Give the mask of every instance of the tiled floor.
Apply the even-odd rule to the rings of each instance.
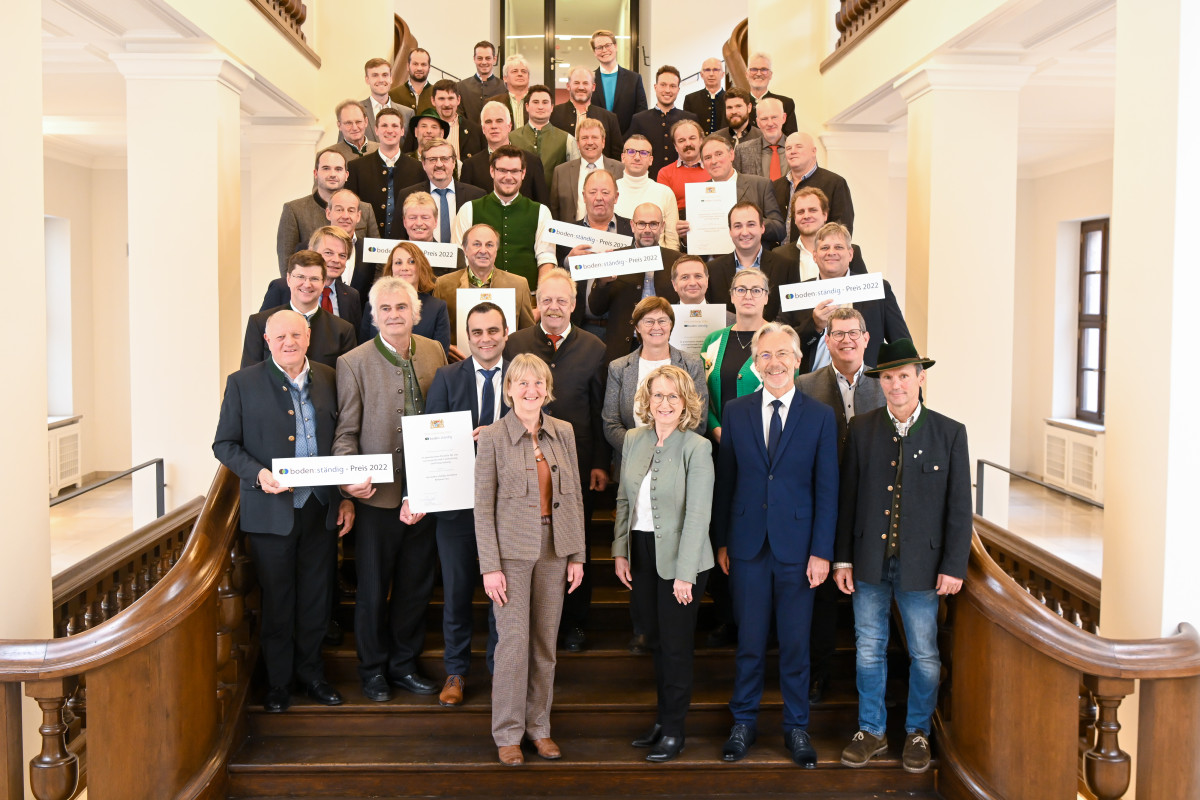
[[[127,477],[65,502],[50,509],[51,555],[51,572],[56,575],[114,542],[132,534],[132,477]]]
[[[1103,533],[1103,510],[1028,482],[1014,479],[1010,483],[1008,529],[1068,562],[1097,576],[1101,576]]]
[[[1012,480],[1010,489],[1008,529],[1098,577],[1101,572],[1103,510],[1091,506],[1027,482]],[[52,573],[56,574],[132,532],[131,492],[133,479],[126,478],[50,509]]]

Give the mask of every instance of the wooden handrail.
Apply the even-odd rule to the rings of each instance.
[[[0,800],[12,797],[27,763],[32,792],[38,800],[68,800],[78,792],[85,774],[89,793],[96,798],[120,797],[124,800],[217,800],[226,796],[228,756],[244,731],[244,710],[257,643],[253,633],[257,614],[245,602],[253,577],[239,531],[239,480],[222,466],[217,473],[185,545],[180,528],[196,508],[181,510],[153,530],[143,531],[102,557],[100,569],[125,561],[135,544],[152,547],[153,587],[102,622],[69,637],[46,640],[0,641]],[[41,753],[23,752],[19,726],[21,684],[26,695],[35,699],[42,711]],[[81,569],[61,586],[64,591],[95,580],[95,572]]]
[[[183,617],[208,600],[223,572],[237,530],[238,504],[237,477],[222,468],[215,477],[192,536],[179,561],[167,576],[125,612],[88,631],[65,639],[43,640],[8,640],[0,643],[0,682],[58,679],[78,674],[106,664],[148,644],[169,631]]]
[[[871,31],[904,4],[907,0],[841,0],[840,9],[835,15],[835,22],[839,35],[834,52],[821,63],[820,68],[822,72],[842,57]]]
[[[998,800],[1015,797],[1073,800],[1079,794],[1104,800],[1123,798],[1136,766],[1139,800],[1163,800],[1199,796],[1200,770],[1194,755],[1200,748],[1200,635],[1191,625],[1182,622],[1174,635],[1146,640],[1107,639],[1082,629],[1047,606],[991,559],[979,534],[995,539],[1003,531],[977,517],[964,590],[948,602],[940,639],[945,673],[934,727],[941,745],[938,792],[950,800]],[[1119,747],[1119,710],[1125,697],[1138,692],[1139,744],[1136,762]],[[1070,576],[1070,570],[1030,545],[1021,554],[1036,575]],[[1089,592],[1086,584],[1056,588],[1080,597]],[[1021,549],[1008,540],[1005,552]]]
[[[748,56],[748,32],[749,22],[747,18],[735,25],[729,39],[722,45],[722,52],[725,63],[727,84],[733,88],[749,89],[747,62]]]
[[[1015,583],[988,555],[977,534],[973,540],[967,580],[964,585],[964,598],[977,606],[987,619],[1029,646],[1065,665],[1088,674],[1112,678],[1152,679],[1200,676],[1200,637],[1195,628],[1182,622],[1177,632],[1169,637],[1140,640],[1107,639],[1087,633],[1066,622],[1025,591],[1014,591]]]
[[[408,24],[399,14],[394,14],[393,39],[392,87],[402,86],[408,79],[408,60],[410,52],[419,46],[417,40]]]

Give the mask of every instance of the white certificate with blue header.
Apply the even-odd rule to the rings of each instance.
[[[474,508],[474,476],[475,454],[471,411],[441,413],[405,417],[402,428],[406,477],[406,489],[410,511],[422,513]]]

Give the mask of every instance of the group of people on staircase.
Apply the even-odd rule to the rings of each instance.
[[[340,635],[331,619],[339,593],[354,593],[354,633],[362,695],[382,703],[398,688],[457,707],[467,696],[476,587],[488,597],[492,735],[502,764],[524,763],[523,741],[545,760],[563,756],[549,724],[558,649],[583,650],[591,588],[587,530],[598,497],[615,482],[614,569],[631,594],[632,650],[653,652],[658,707],[653,725],[632,742],[653,762],[670,761],[684,749],[700,600],[711,594],[717,626],[709,645],[737,644],[731,730],[721,758],[737,762],[755,743],[769,647],[778,641],[785,746],[797,764],[814,768],[818,759],[807,731],[810,702],[819,702],[831,676],[839,592],[853,598],[859,727],[840,759],[855,768],[887,750],[884,693],[891,604],[898,606],[912,663],[902,759],[905,770],[925,771],[940,668],[937,640],[938,599],[961,590],[971,537],[970,486],[965,428],[922,403],[929,359],[919,355],[888,283],[881,299],[783,311],[780,286],[865,274],[847,182],[817,165],[812,136],[798,132],[793,101],[769,91],[771,60],[764,53],[750,56],[748,89],[725,88],[721,61],[703,62],[704,86],[675,107],[681,75],[673,66],[657,70],[650,109],[640,75],[617,65],[617,36],[598,30],[591,41],[599,67],[573,69],[563,104],[544,86],[529,86],[529,63],[514,54],[497,79],[492,44],[474,46],[477,75],[430,83],[430,55],[418,47],[407,56],[407,80],[393,87],[390,62],[372,58],[363,69],[371,97],[337,105],[338,143],[316,154],[313,193],[284,205],[277,241],[280,273],[246,327],[241,369],[229,376],[212,449],[241,480],[241,528],[247,533],[262,589],[261,639],[268,711],[285,712],[296,684],[317,704],[344,702],[323,671],[321,644]],[[409,506],[403,432],[416,416],[469,410],[477,452],[474,473],[460,476],[474,508],[425,515]],[[546,241],[555,220],[631,237],[631,248],[657,248],[663,270],[576,282],[571,258],[592,251]],[[390,454],[395,480],[287,489],[271,471],[273,458]],[[712,257],[688,254],[687,183],[736,181],[737,201],[728,213],[731,253]],[[427,608],[439,571],[443,588],[444,681],[439,685],[420,670]],[[680,312],[705,303],[725,306],[726,324],[691,352],[671,345]],[[516,318],[488,299],[460,308],[458,289],[512,289]],[[396,240],[383,264],[363,259],[368,237]],[[431,265],[430,245],[454,245],[458,263]],[[339,541],[357,571],[353,585],[338,568]]]

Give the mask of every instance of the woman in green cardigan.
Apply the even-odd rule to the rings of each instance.
[[[704,405],[689,374],[678,366],[666,365],[653,369],[637,389],[634,400],[635,413],[646,426],[629,430],[624,438],[612,549],[617,577],[632,591],[632,602],[654,656],[657,690],[657,717],[652,729],[631,743],[636,747],[649,747],[648,762],[667,762],[683,751],[684,723],[692,692],[694,638],[699,602],[715,560],[709,537],[711,500],[715,478],[710,442],[693,431],[704,415]]]
[[[730,295],[735,308],[736,318],[732,326],[710,334],[701,348],[708,388],[708,430],[719,445],[721,436],[721,418],[724,400],[746,395],[757,390],[761,384],[761,379],[753,363],[751,344],[754,333],[765,324],[763,313],[769,299],[769,284],[766,275],[759,269],[751,267],[738,271],[732,280]]]

